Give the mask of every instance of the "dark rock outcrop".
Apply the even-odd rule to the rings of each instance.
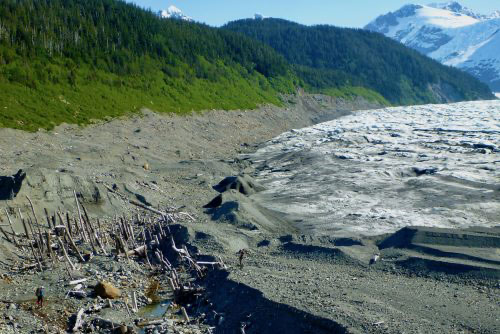
[[[11,200],[15,198],[19,192],[22,186],[23,181],[26,177],[26,173],[22,170],[19,170],[15,175],[11,176],[0,176],[0,200]]]
[[[435,168],[423,168],[413,167],[412,169],[416,176],[429,175],[433,175],[437,173],[439,169]]]

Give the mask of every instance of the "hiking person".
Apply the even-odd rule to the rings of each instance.
[[[44,286],[42,286],[36,289],[37,305],[40,305],[38,306],[43,307],[44,298],[45,294],[45,290]]]
[[[372,265],[376,263],[379,259],[380,257],[380,253],[375,253],[377,254],[374,254],[370,260],[369,264]]]
[[[243,259],[246,254],[248,254],[248,251],[245,249],[241,249],[238,251],[239,257],[239,265],[242,270],[243,267]]]

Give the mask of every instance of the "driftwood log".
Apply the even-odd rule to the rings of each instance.
[[[62,250],[65,258],[71,269],[73,272],[76,268],[75,265],[74,265],[69,257],[67,252],[61,239],[57,235],[57,239]]]
[[[76,332],[83,327],[83,315],[85,310],[82,308],[77,312],[75,323],[71,330],[73,331],[71,332]]]

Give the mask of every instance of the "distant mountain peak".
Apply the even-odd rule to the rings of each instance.
[[[449,11],[453,13],[458,14],[469,16],[476,19],[484,21],[485,20],[500,18],[500,10],[497,10],[492,13],[488,15],[479,14],[455,1],[449,1],[451,2],[437,3],[431,3],[426,6],[430,7]]]
[[[449,1],[451,2],[437,3],[432,3],[427,6],[430,7],[449,11],[453,13],[460,14],[472,17],[478,19],[484,18],[483,17],[483,15],[478,14],[466,7],[455,1]]]
[[[172,19],[178,19],[186,21],[192,21],[194,20],[190,17],[184,14],[180,9],[173,5],[171,5],[167,9],[159,11],[159,15],[161,18]]]
[[[465,7],[462,6],[459,2],[453,1],[448,1],[450,2],[436,3],[431,3],[427,5],[430,7],[441,9],[444,9],[449,10],[454,12],[458,12],[462,11]]]
[[[458,67],[472,74],[486,83],[495,90],[500,92],[500,11],[498,10],[489,15],[478,14],[456,1],[441,3],[434,3],[427,5],[418,5],[412,4],[404,6],[398,10],[380,16],[368,24],[365,29],[381,33],[447,65]]]
[[[497,10],[495,11],[489,15],[488,14],[487,19],[495,19],[500,18],[500,10]]]

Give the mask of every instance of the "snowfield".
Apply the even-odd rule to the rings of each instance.
[[[446,227],[491,226],[500,224],[500,101],[481,101],[442,105],[430,105],[390,108],[357,112],[345,117],[311,127],[284,133],[250,156],[260,168],[258,179],[269,189],[255,197],[266,207],[284,213],[305,231],[321,234],[350,235],[371,235],[395,231],[407,225]]]

